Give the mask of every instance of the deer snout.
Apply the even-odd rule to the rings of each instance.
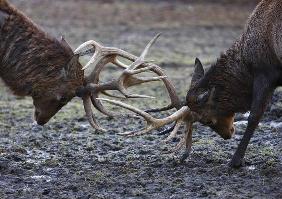
[[[44,126],[47,122],[48,121],[38,120],[37,119],[37,124],[41,126]]]
[[[224,129],[223,129],[220,131],[218,131],[219,134],[224,140],[231,139],[235,133],[235,131],[236,131],[234,126],[232,126],[232,127]]]
[[[224,139],[231,139],[232,137],[235,133],[234,118],[234,114],[230,115],[232,116],[224,117],[218,117],[216,125],[214,126],[214,130]]]
[[[38,125],[42,126],[46,124],[48,121],[47,119],[43,117],[40,111],[36,109],[34,113],[34,119]]]

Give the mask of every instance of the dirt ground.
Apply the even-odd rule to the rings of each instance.
[[[104,134],[97,133],[90,127],[85,117],[81,100],[76,98],[66,106],[44,127],[32,126],[33,107],[31,98],[18,98],[12,95],[6,87],[0,82],[0,198],[146,198],[278,198],[282,198],[282,158],[281,154],[282,138],[282,91],[278,89],[248,148],[245,167],[236,170],[228,168],[228,163],[242,136],[246,125],[247,115],[238,114],[236,118],[237,134],[230,140],[223,140],[208,128],[198,124],[194,124],[193,151],[187,161],[179,164],[179,155],[166,154],[179,140],[166,144],[162,142],[166,135],[159,135],[157,131],[142,137],[128,138],[117,135],[117,133],[140,128],[145,125],[141,118],[131,116],[126,113],[113,119],[108,118],[96,112],[97,118],[101,125],[111,130]],[[250,3],[221,3],[226,1],[215,1],[220,3],[210,3],[214,1],[128,1],[56,0],[49,1],[41,0],[32,0],[26,1],[10,0],[48,32],[59,37],[62,33],[74,48],[86,40],[94,39],[106,45],[119,47],[138,55],[146,44],[155,34],[162,32],[162,36],[151,50],[149,59],[153,59],[164,68],[176,87],[179,97],[184,98],[190,82],[195,57],[199,57],[207,67],[238,38],[248,17],[255,5]],[[154,83],[132,89],[132,91],[156,96],[155,100],[132,100],[130,103],[141,108],[160,107],[168,103],[167,95],[161,83]],[[103,74],[103,78],[109,79],[118,74],[115,69],[110,68]],[[108,107],[117,113],[124,112],[120,108]],[[157,116],[161,117],[169,113]]]

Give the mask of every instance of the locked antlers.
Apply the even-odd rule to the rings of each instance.
[[[171,100],[171,104],[167,107],[180,107],[180,101],[171,82],[168,79],[160,67],[144,60],[152,46],[160,35],[159,33],[150,41],[139,58],[123,50],[113,47],[105,47],[93,40],[85,42],[75,50],[75,54],[81,56],[94,53],[90,60],[83,68],[83,70],[90,68],[90,74],[85,77],[85,85],[83,89],[82,99],[83,99],[85,111],[89,121],[92,127],[104,131],[96,122],[91,107],[91,103],[102,113],[109,116],[113,116],[114,114],[106,110],[98,98],[100,93],[103,93],[109,96],[114,97],[106,92],[108,90],[118,90],[125,98],[152,98],[152,97],[143,95],[131,94],[127,91],[127,88],[147,82],[156,81],[163,81],[168,91],[169,96]],[[123,69],[124,70],[118,79],[114,79],[108,82],[103,83],[99,82],[99,76],[102,70],[109,62]],[[135,77],[134,75],[147,71],[151,71],[158,75],[157,77]],[[119,60],[119,57],[132,61],[133,63],[128,66]]]
[[[100,101],[104,101],[127,109],[143,117],[147,123],[147,127],[141,131],[135,132],[130,132],[122,133],[122,135],[130,136],[143,135],[171,123],[175,122],[173,129],[165,141],[166,142],[176,137],[177,132],[184,122],[185,128],[185,134],[173,151],[179,150],[182,146],[186,146],[186,151],[183,157],[184,160],[188,155],[191,149],[192,143],[192,125],[194,122],[199,120],[199,115],[193,112],[186,106],[182,107],[174,87],[160,67],[145,60],[150,48],[155,42],[159,36],[158,34],[150,41],[139,58],[127,52],[117,48],[111,47],[105,47],[92,40],[84,43],[75,50],[75,54],[82,56],[88,54],[94,53],[91,59],[83,68],[83,70],[91,67],[91,74],[85,77],[85,84],[84,88],[86,92],[82,97],[83,99],[85,111],[91,125],[97,129],[101,129],[95,120],[91,108],[91,103],[101,112],[109,116],[113,116],[113,114],[104,108]],[[98,96],[100,92],[111,97],[120,97],[111,95],[105,91],[110,90],[117,90],[126,98],[151,98],[150,96],[131,94],[127,91],[127,88],[136,85],[152,81],[163,81],[168,91],[171,102],[167,107],[154,109],[150,112],[156,112],[176,108],[176,112],[169,116],[161,119],[155,118],[148,113],[132,106],[119,101],[101,98]],[[99,76],[102,70],[108,62],[123,69],[124,70],[118,78],[104,83],[99,82]],[[150,71],[151,71],[158,75],[157,77],[135,77],[134,75]],[[120,61],[118,57],[124,58],[133,62],[129,66]]]
[[[179,150],[182,146],[186,146],[186,150],[185,154],[188,155],[190,152],[192,144],[192,125],[194,122],[199,120],[199,116],[195,113],[191,111],[190,110],[187,106],[184,106],[177,111],[171,115],[162,119],[155,118],[146,112],[136,108],[130,105],[123,103],[119,101],[106,99],[102,98],[99,98],[99,100],[105,101],[114,105],[116,105],[122,107],[131,111],[139,115],[145,119],[147,123],[147,127],[141,131],[131,132],[122,133],[121,135],[132,136],[136,136],[146,134],[152,132],[152,131],[164,126],[173,122],[177,122],[170,134],[165,141],[166,142],[170,141],[171,140],[176,137],[177,132],[183,123],[185,124],[185,131],[184,136],[177,145],[174,150],[175,152]]]

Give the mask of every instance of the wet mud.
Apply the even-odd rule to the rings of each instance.
[[[106,133],[102,134],[92,129],[86,120],[81,100],[76,97],[56,115],[45,127],[32,126],[32,117],[33,107],[31,98],[16,98],[1,82],[0,91],[0,198],[155,198],[282,198],[282,159],[281,154],[282,138],[282,89],[277,90],[247,150],[245,166],[239,169],[230,169],[228,164],[246,128],[248,114],[237,114],[236,119],[237,134],[230,140],[223,140],[214,132],[208,128],[196,123],[194,127],[192,153],[184,163],[179,162],[180,153],[170,155],[168,151],[178,143],[179,137],[166,144],[162,142],[168,135],[161,135],[156,131],[141,137],[126,138],[116,133],[143,128],[145,124],[142,119],[118,108],[106,105],[110,109],[120,115],[114,118],[108,118],[96,112],[97,119],[103,127],[109,129]],[[175,85],[179,96],[184,100],[190,81],[195,57],[200,57],[207,68],[222,51],[226,50],[241,33],[245,22],[254,5],[210,3],[184,3],[180,1],[137,1],[80,1],[68,0],[48,1],[38,0],[22,1],[12,0],[15,4],[30,16],[48,32],[57,36],[64,34],[67,40],[75,47],[86,40],[95,39],[106,45],[116,46],[137,54],[141,52],[146,43],[158,32],[163,32],[162,36],[152,49],[149,58],[156,60],[165,70]],[[160,107],[168,103],[167,95],[161,83],[152,83],[133,89],[131,91],[156,96],[154,100],[131,100],[130,103],[141,108]],[[118,74],[116,68],[110,67],[103,75],[103,79],[109,79]],[[155,117],[163,117],[170,113],[164,113]]]

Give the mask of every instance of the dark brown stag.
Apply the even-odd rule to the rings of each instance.
[[[237,168],[243,164],[243,160],[247,146],[263,114],[268,102],[272,95],[275,88],[282,85],[282,5],[280,0],[263,0],[258,5],[249,19],[245,29],[240,38],[235,42],[231,48],[226,51],[209,70],[205,73],[202,65],[200,61],[196,58],[195,69],[190,87],[186,99],[186,106],[182,108],[174,114],[180,116],[165,120],[170,122],[182,118],[186,122],[190,123],[197,120],[204,124],[209,126],[221,136],[225,139],[231,138],[235,131],[233,123],[235,113],[250,111],[247,128],[237,150],[234,155],[230,165]],[[105,100],[110,102],[129,109],[143,116],[150,124],[148,130],[162,126],[168,122],[163,122],[159,123],[148,114],[128,105],[113,101]],[[185,138],[188,149],[191,145],[191,132],[185,134],[187,139]],[[174,128],[178,130],[178,122]],[[175,130],[171,133],[175,136]],[[189,106],[191,110],[186,107]],[[196,112],[196,114],[190,111]]]
[[[96,98],[99,92],[103,92],[107,90],[119,90],[126,98],[138,98],[147,96],[131,95],[127,92],[126,88],[146,82],[153,81],[163,80],[168,90],[173,90],[173,87],[164,75],[161,69],[155,65],[143,62],[142,56],[146,56],[145,55],[156,38],[148,45],[144,53],[139,59],[131,54],[116,48],[104,47],[94,41],[90,41],[78,48],[75,54],[63,38],[60,41],[52,37],[43,31],[26,16],[5,0],[0,0],[0,76],[16,95],[25,96],[32,96],[34,102],[35,110],[34,117],[38,124],[43,125],[74,97],[77,95],[82,97],[86,114],[91,125],[96,129],[103,130],[96,122],[91,109],[92,103],[100,112],[110,115]],[[98,78],[100,72],[108,62],[125,69],[120,78],[109,83],[100,83]],[[79,61],[79,57],[90,52],[95,52],[94,56],[89,63],[94,63],[94,68],[89,76],[85,76],[83,69]],[[136,77],[133,75],[150,70],[158,74],[158,77]],[[134,61],[129,68],[117,59],[119,57]],[[178,101],[176,94],[171,92],[172,101]],[[82,51],[85,47],[91,45],[86,51]]]

